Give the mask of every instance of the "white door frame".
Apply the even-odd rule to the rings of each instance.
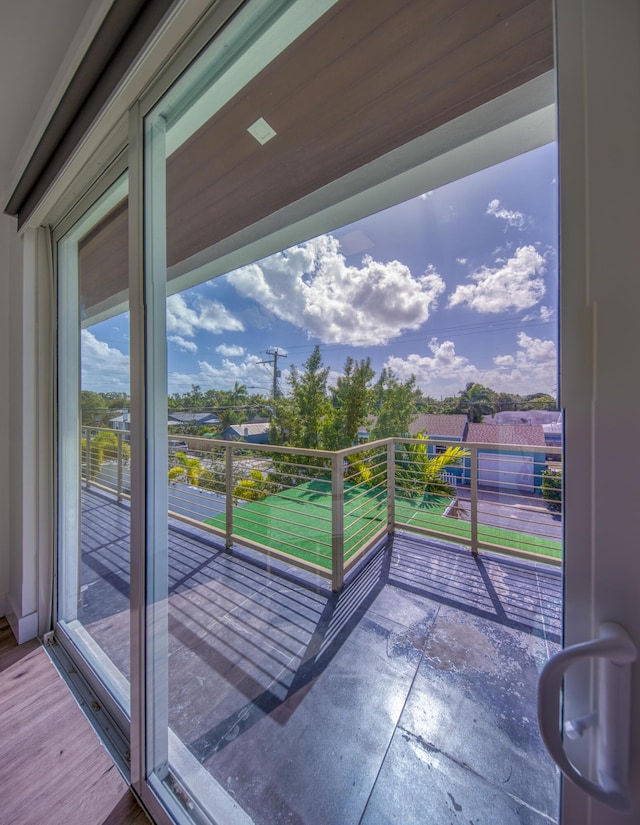
[[[640,416],[640,384],[638,377],[640,288],[640,3],[636,0],[556,0],[559,127],[561,282],[561,403],[565,410],[565,642],[566,646],[595,637],[601,620],[615,620],[624,626],[638,644],[640,637],[640,441],[635,435]],[[622,825],[638,819],[624,817],[587,798],[572,783],[564,781],[562,825]],[[587,669],[570,671],[565,683],[565,719],[577,717],[594,707],[593,675]],[[637,664],[633,672],[630,781],[636,818],[640,810],[640,672]],[[581,770],[591,771],[592,751],[582,743],[569,754]]]

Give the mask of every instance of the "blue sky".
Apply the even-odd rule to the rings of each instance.
[[[169,298],[167,308],[169,392],[184,392],[194,384],[209,388],[231,388],[236,380],[250,387],[269,388],[271,368],[258,362],[269,359],[264,350],[276,346],[289,355],[282,362],[282,388],[286,391],[286,373],[292,363],[301,366],[317,343],[321,345],[324,363],[339,375],[347,355],[357,359],[369,356],[377,373],[386,365],[404,380],[413,374],[425,394],[438,397],[458,393],[468,381],[479,381],[500,392],[557,392],[557,196],[556,147],[553,143],[308,241]],[[102,391],[127,389],[128,317],[121,315],[85,330],[82,338],[83,388]]]

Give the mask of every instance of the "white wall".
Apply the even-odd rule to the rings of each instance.
[[[15,220],[1,214],[0,219],[0,289],[5,298],[0,304],[0,385],[5,389],[0,394],[0,466],[6,469],[0,474],[0,615],[6,615],[6,597],[9,591],[10,581],[10,532],[9,521],[11,488],[10,421],[10,409],[14,396],[12,381],[10,375],[10,302],[7,298],[10,289],[12,248],[15,244]]]
[[[53,542],[51,531],[50,506],[52,495],[50,455],[50,426],[52,418],[51,379],[48,374],[51,346],[48,337],[50,327],[46,256],[42,249],[43,230],[28,229],[19,240],[13,233],[9,245],[10,255],[8,384],[10,388],[9,427],[9,560],[9,589],[6,600],[6,615],[19,644],[27,641],[48,629],[51,585],[51,562]]]

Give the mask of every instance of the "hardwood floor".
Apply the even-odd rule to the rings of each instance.
[[[138,805],[123,779],[41,645],[36,640],[18,647],[5,618],[0,618],[0,751],[3,755],[0,765],[0,820],[6,825],[148,825],[150,821]]]

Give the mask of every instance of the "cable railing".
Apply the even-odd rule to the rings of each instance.
[[[389,438],[336,451],[317,450],[185,436],[178,449],[174,438],[168,442],[168,517],[219,536],[229,549],[235,542],[278,560],[330,579],[334,590],[341,589],[345,576],[386,536],[399,528],[471,548],[471,552],[492,551],[555,565],[562,563],[562,468],[560,447],[484,444],[421,438]],[[86,426],[82,432],[81,455],[83,484],[113,493],[119,502],[129,497],[130,479],[128,433]]]
[[[415,441],[396,439],[396,527],[469,546],[473,553],[487,550],[559,566],[562,556],[562,471],[560,447],[489,444],[464,442],[457,445],[465,451],[458,463],[447,467],[439,480],[424,492],[416,481],[416,472],[404,456],[405,448],[417,445]],[[454,445],[450,442],[428,440],[427,449]]]

